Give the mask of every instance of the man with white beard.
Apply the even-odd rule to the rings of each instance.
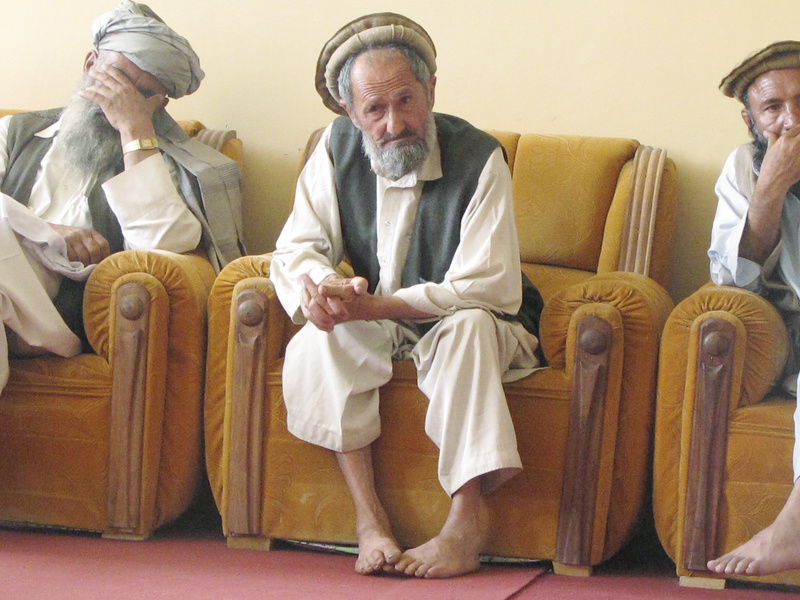
[[[391,12],[365,16],[343,27],[324,47],[317,66],[317,89],[328,107],[342,115],[327,128],[299,177],[293,210],[279,238],[269,274],[283,307],[296,323],[306,323],[288,344],[283,371],[283,393],[290,431],[299,438],[333,450],[355,504],[359,554],[355,566],[358,573],[387,572],[427,578],[453,577],[478,570],[481,545],[480,499],[520,471],[521,464],[502,382],[521,378],[537,365],[535,332],[542,299],[522,275],[511,193],[511,177],[498,141],[458,117],[433,113],[436,55],[430,36],[416,22]],[[412,358],[417,366],[419,387],[429,400],[425,431],[439,448],[439,482],[452,499],[449,515],[439,535],[416,548],[400,549],[376,491],[370,446],[380,433],[378,389],[392,378],[392,358]],[[347,279],[335,271],[342,258],[348,257],[356,276]]]
[[[66,108],[32,113],[21,113],[0,119],[0,315],[5,326],[0,329],[0,393],[8,377],[8,356],[53,352],[67,357],[80,352],[83,329],[81,315],[83,284],[93,266],[111,253],[126,249],[158,249],[181,253],[202,247],[217,268],[242,254],[240,175],[234,161],[188,137],[164,110],[169,98],[177,98],[195,91],[204,75],[198,58],[187,41],[171,29],[147,6],[124,0],[116,9],[98,17],[93,26],[94,49],[86,56],[82,86]]]

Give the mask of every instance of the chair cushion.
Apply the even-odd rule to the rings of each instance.
[[[562,266],[596,272],[603,239],[606,217],[613,199],[620,172],[624,164],[634,156],[638,143],[634,139],[596,138],[527,134],[520,137],[514,164],[513,192],[522,262]]]

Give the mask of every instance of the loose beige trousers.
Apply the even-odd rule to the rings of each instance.
[[[31,214],[25,207],[6,196],[0,194],[0,318],[3,324],[0,328],[0,394],[6,385],[9,375],[9,342],[6,329],[12,330],[18,343],[24,344],[26,353],[32,354],[50,352],[63,356],[74,356],[80,352],[80,340],[70,330],[57,311],[51,299],[57,294],[62,272],[78,279],[86,279],[92,269],[77,263],[70,263],[66,256],[65,241],[44,222]]]
[[[283,372],[283,392],[288,414],[288,431],[301,439],[341,453],[370,445],[380,435],[379,388],[392,378],[392,358],[413,358],[418,371],[418,386],[429,400],[425,426],[426,433],[439,449],[438,476],[443,488],[450,496],[472,478],[482,476],[482,491],[487,493],[520,471],[522,467],[502,382],[525,376],[537,363],[534,354],[538,341],[519,324],[506,322],[481,309],[464,309],[444,318],[415,344],[415,334],[393,321],[355,321],[337,325],[331,333],[325,333],[308,322],[288,344]]]

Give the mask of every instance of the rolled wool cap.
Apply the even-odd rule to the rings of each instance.
[[[771,70],[791,68],[800,68],[800,41],[780,41],[772,44],[746,58],[727,75],[720,83],[719,88],[726,96],[737,98],[742,101],[750,85],[762,74]]]
[[[339,72],[348,58],[369,45],[394,42],[405,44],[417,51],[423,59],[432,75],[436,72],[436,51],[432,40],[425,30],[415,22],[399,14],[386,12],[372,14],[358,18],[341,28],[324,46],[317,61],[315,85],[326,107],[339,114],[345,115],[346,111],[339,105],[338,80]]]

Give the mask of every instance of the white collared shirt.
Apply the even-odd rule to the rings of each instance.
[[[184,202],[178,190],[177,172],[170,168],[162,157],[154,155],[119,174],[102,184],[109,206],[119,221],[127,249],[158,249],[181,253],[193,250],[200,241],[201,226]],[[95,183],[94,178],[83,178],[68,164],[59,144],[53,143],[43,159],[29,198],[28,207],[36,216],[50,223],[86,227],[92,226],[88,202],[88,195]],[[7,137],[11,116],[0,118],[0,182],[5,176],[8,158]],[[54,137],[58,132],[60,121],[36,134],[41,137]]]

